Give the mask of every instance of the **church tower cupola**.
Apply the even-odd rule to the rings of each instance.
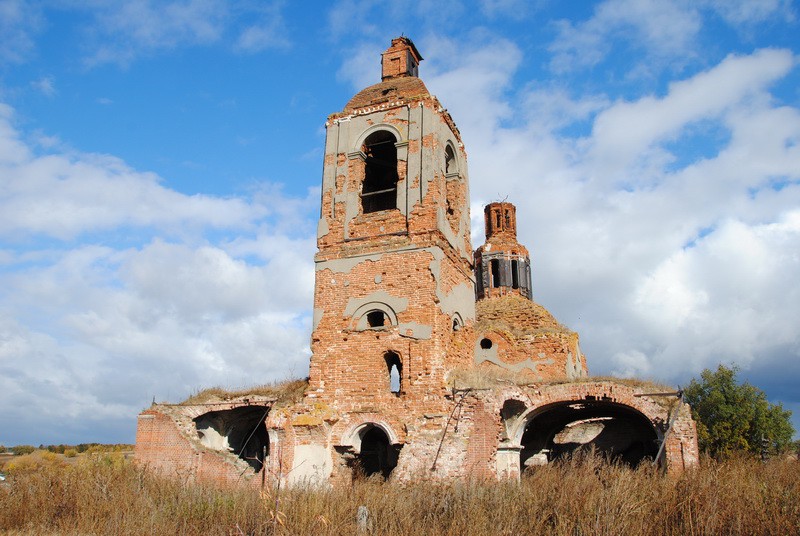
[[[532,300],[530,260],[528,250],[517,241],[516,228],[516,209],[513,204],[506,202],[495,202],[487,205],[484,210],[484,216],[486,243],[475,251],[476,294],[478,299],[502,296],[508,294],[516,294]]]
[[[397,77],[412,76],[417,77],[419,62],[423,59],[410,39],[401,36],[392,40],[391,46],[382,54],[382,80],[392,79]]]

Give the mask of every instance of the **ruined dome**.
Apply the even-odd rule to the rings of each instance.
[[[509,294],[500,297],[478,300],[476,304],[476,321],[475,328],[477,332],[490,331],[500,331],[508,333],[520,338],[529,335],[546,332],[554,332],[566,334],[571,334],[572,332],[556,320],[551,313],[542,306],[532,301],[515,294]]]
[[[413,76],[407,76],[387,79],[377,84],[367,87],[352,97],[343,110],[350,113],[356,109],[400,100],[417,100],[423,98],[427,98],[431,96],[426,86],[420,78]]]

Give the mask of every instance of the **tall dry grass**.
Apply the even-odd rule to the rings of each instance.
[[[443,484],[423,482],[406,485],[363,480],[345,488],[272,490],[262,493],[187,484],[154,476],[113,455],[95,455],[73,466],[51,464],[12,471],[7,486],[0,487],[0,532],[7,534],[245,535],[258,534],[325,535],[359,534],[355,513],[362,504],[368,508],[370,533],[385,535],[500,535],[509,534],[602,535],[800,534],[800,464],[794,461],[772,461],[765,463],[743,458],[722,463],[706,460],[702,467],[679,478],[666,477],[646,466],[635,470],[608,464],[591,456],[541,468],[518,484],[474,481]]]

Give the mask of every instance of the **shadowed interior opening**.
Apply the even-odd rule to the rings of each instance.
[[[553,404],[535,415],[528,423],[522,437],[521,468],[529,469],[578,452],[593,450],[612,461],[624,463],[633,467],[645,460],[653,460],[658,452],[658,437],[653,426],[647,418],[632,408],[617,403],[591,400]]]
[[[397,465],[400,447],[391,444],[385,432],[376,426],[370,426],[362,435],[360,453],[356,458],[354,470],[354,477],[370,477],[374,475],[379,475],[384,479],[388,478]]]
[[[199,441],[207,448],[223,452],[233,453],[246,462],[257,472],[262,469],[265,457],[269,455],[269,437],[266,429],[265,420],[270,407],[253,405],[226,410],[208,412],[195,418],[194,421]]]

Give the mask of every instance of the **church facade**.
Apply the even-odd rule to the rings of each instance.
[[[357,93],[340,112],[328,117],[322,183],[309,378],[300,399],[289,401],[267,396],[248,396],[199,404],[155,405],[138,416],[136,460],[159,471],[233,482],[260,482],[259,475],[292,483],[335,483],[373,474],[392,479],[514,478],[576,450],[592,448],[631,466],[651,459],[672,473],[698,463],[695,425],[677,393],[656,393],[643,382],[592,381],[577,336],[534,301],[529,251],[516,240],[517,209],[508,202],[490,203],[484,210],[485,243],[473,251],[471,240],[467,155],[455,121],[417,75],[421,56],[412,41],[401,36],[381,55],[381,81]]]

